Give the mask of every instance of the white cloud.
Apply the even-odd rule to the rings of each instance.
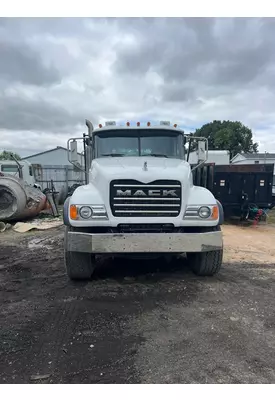
[[[101,120],[171,120],[191,130],[215,119],[239,120],[253,129],[255,140],[260,141],[260,150],[275,151],[275,142],[273,135],[275,124],[275,56],[273,41],[275,30],[275,19],[166,19],[162,18],[108,19],[0,19],[0,55],[6,56],[0,66],[0,119],[1,149],[11,149],[23,154],[43,150],[59,145],[65,146],[67,138],[85,131],[85,118],[91,119],[96,124]]]

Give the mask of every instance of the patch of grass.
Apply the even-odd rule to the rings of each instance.
[[[275,208],[273,209],[268,212],[267,223],[271,224],[275,224]]]

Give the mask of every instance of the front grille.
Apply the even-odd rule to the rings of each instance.
[[[147,184],[134,180],[115,180],[110,183],[110,206],[113,215],[117,217],[175,217],[179,215],[181,207],[181,184],[179,181],[171,180],[159,180],[151,182]]]
[[[170,233],[174,232],[175,229],[174,224],[139,224],[133,223],[135,224],[119,224],[117,227],[118,232],[123,233]]]

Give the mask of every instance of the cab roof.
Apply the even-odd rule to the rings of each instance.
[[[134,125],[127,126],[123,125],[122,126],[116,125],[109,125],[105,126],[99,127],[93,130],[94,135],[95,134],[104,131],[128,130],[162,130],[175,132],[175,131],[182,134],[185,132],[177,127],[176,127],[165,125],[151,125],[149,126],[145,125],[140,126]]]

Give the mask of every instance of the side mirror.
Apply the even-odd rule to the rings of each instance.
[[[92,144],[92,139],[90,138],[85,138],[85,142],[86,146],[91,146]]]
[[[206,156],[206,142],[204,141],[199,140],[198,143],[198,162],[200,163],[206,161],[207,157]]]
[[[77,146],[77,142],[78,141],[74,140],[70,142],[70,161],[73,163],[78,163],[78,155]]]

